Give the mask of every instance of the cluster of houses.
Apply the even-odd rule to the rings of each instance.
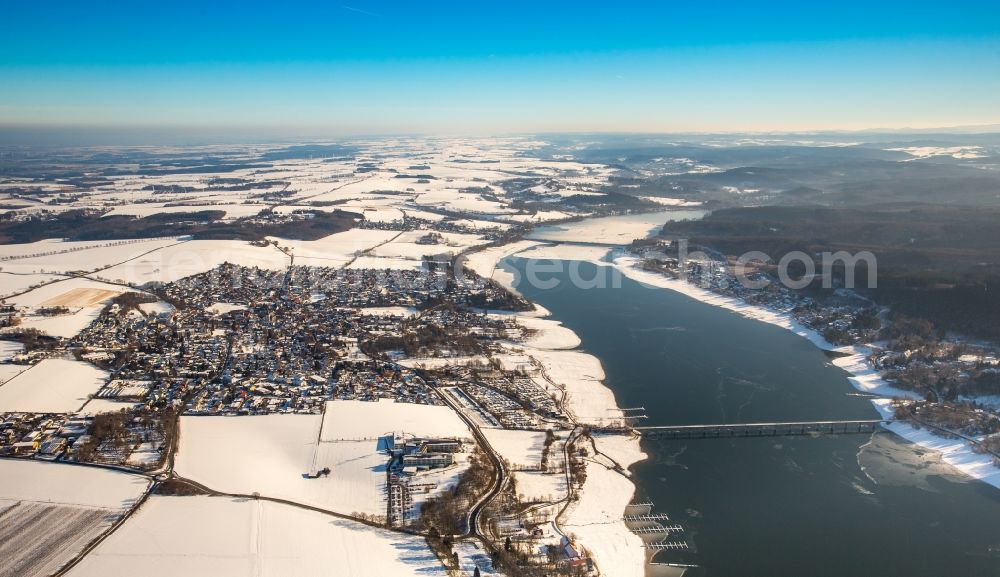
[[[413,371],[389,361],[370,358],[360,352],[358,342],[374,336],[399,333],[402,316],[392,312],[372,315],[359,314],[358,307],[415,307],[447,298],[453,302],[469,295],[475,288],[447,287],[445,282],[426,283],[418,271],[402,271],[388,280],[375,271],[304,267],[275,271],[224,264],[216,269],[160,287],[159,295],[174,306],[168,313],[145,315],[124,306],[112,306],[74,340],[84,356],[115,370],[115,377],[97,395],[101,397],[141,402],[151,408],[170,407],[198,414],[318,413],[325,401],[336,398],[374,401],[381,399],[427,404],[437,402],[426,383]],[[422,317],[418,322],[430,325],[459,321],[460,312],[441,310]]]
[[[0,456],[30,458],[55,461],[91,462],[147,470],[160,463],[165,442],[161,424],[130,413],[120,420],[121,428],[113,431],[106,427],[100,428],[96,435],[94,425],[97,417],[72,414],[6,413],[0,415]]]
[[[129,292],[107,308],[86,329],[63,344],[85,360],[110,371],[113,375],[94,396],[106,403],[116,402],[127,411],[124,431],[115,439],[94,439],[94,417],[28,414],[2,415],[0,450],[1,455],[77,460],[144,468],[159,462],[164,436],[138,420],[178,414],[233,415],[322,412],[324,403],[333,399],[442,404],[433,388],[459,384],[465,397],[499,425],[514,428],[537,428],[542,420],[559,416],[555,403],[533,379],[491,366],[453,374],[403,367],[389,354],[365,355],[364,342],[384,336],[399,338],[411,333],[423,335],[430,356],[458,355],[461,346],[494,347],[491,342],[518,337],[518,326],[512,320],[484,314],[475,307],[489,291],[505,292],[485,281],[460,284],[444,282],[435,272],[354,270],[297,266],[278,271],[226,264],[209,271],[152,289],[169,307],[151,305],[146,298]],[[391,445],[399,475],[453,465],[454,442],[405,438]]]
[[[82,419],[71,419],[65,415],[37,413],[5,413],[0,416],[0,456],[11,456],[34,457],[47,460],[56,460],[68,451],[72,452],[74,445],[78,448],[87,442],[87,421]]]
[[[377,401],[381,399],[391,399],[397,402],[405,402],[421,404],[438,405],[442,404],[441,400],[430,391],[430,386],[425,380],[410,369],[402,367],[395,363],[365,358],[352,361],[340,361],[334,371],[335,387],[335,398],[345,400]]]
[[[687,259],[685,263],[685,278],[693,284],[720,294],[738,299],[749,304],[791,313],[802,324],[815,330],[835,344],[840,345],[871,341],[876,335],[876,329],[867,323],[859,322],[860,318],[871,313],[870,302],[855,298],[848,298],[847,292],[842,299],[827,299],[822,303],[801,294],[778,282],[766,273],[749,267],[741,273],[742,279],[736,276],[725,261],[709,259]],[[634,249],[645,258],[644,266],[649,270],[661,273],[672,278],[678,278],[681,273],[679,259],[663,255],[658,244]]]
[[[508,227],[513,225],[504,223],[493,226],[472,226],[468,219],[426,206],[422,206],[417,209],[423,212],[436,212],[444,217],[440,220],[433,221],[405,215],[400,219],[389,221],[375,221],[363,220],[358,223],[358,228],[368,229],[401,231],[424,230],[435,231],[430,234],[445,232],[463,234],[474,234],[479,235],[491,242],[500,240],[511,233]],[[437,244],[437,242],[422,242],[418,241],[418,244]]]

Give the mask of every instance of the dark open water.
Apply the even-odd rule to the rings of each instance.
[[[640,495],[655,501],[657,509],[686,527],[695,552],[659,554],[655,560],[698,564],[702,573],[713,577],[818,576],[1000,576],[1000,490],[956,475],[948,467],[890,434],[800,437],[643,442],[650,459],[633,468]],[[846,372],[832,365],[824,352],[786,330],[746,318],[666,290],[646,288],[624,277],[619,288],[576,289],[563,273],[551,275],[561,281],[555,289],[540,290],[522,283],[518,291],[546,308],[582,338],[582,348],[600,358],[620,407],[645,406],[650,419],[642,424],[680,424],[868,418],[878,417],[866,399],[851,396]],[[594,264],[577,263],[579,275],[590,279],[598,270]],[[503,266],[522,273],[527,260],[510,258]]]

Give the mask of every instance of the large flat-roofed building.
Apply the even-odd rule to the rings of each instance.
[[[440,468],[452,465],[454,461],[453,455],[449,453],[427,453],[420,452],[412,454],[404,455],[402,458],[403,467],[415,467],[418,469]]]

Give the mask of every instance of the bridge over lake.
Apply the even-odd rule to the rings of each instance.
[[[880,426],[892,420],[842,420],[820,421],[751,423],[725,424],[644,426],[634,427],[643,437],[651,439],[688,439],[744,437],[793,436],[830,434],[871,434],[880,430]]]

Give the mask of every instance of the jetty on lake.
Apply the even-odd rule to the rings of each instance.
[[[668,515],[660,513],[653,513],[653,502],[629,503],[624,513],[622,519],[631,532],[642,538],[644,548],[653,553],[660,550],[689,550],[689,545],[686,541],[678,540],[667,541],[668,538],[684,533],[684,527],[677,523],[665,523],[670,520]]]

